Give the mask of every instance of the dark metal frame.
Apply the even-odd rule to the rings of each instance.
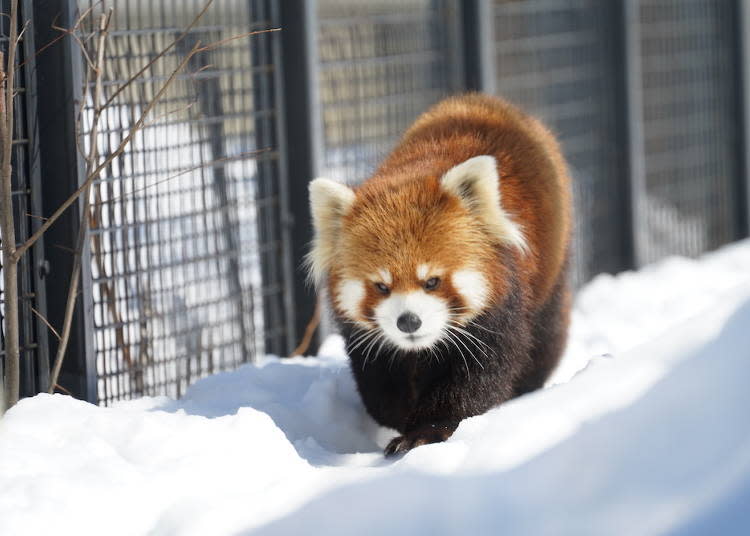
[[[36,57],[37,98],[37,115],[44,118],[44,128],[38,131],[40,172],[44,179],[43,214],[49,215],[80,186],[85,174],[76,143],[76,119],[81,102],[82,80],[82,62],[73,39],[65,36]],[[90,247],[87,241],[82,252],[81,284],[66,355],[58,383],[75,396],[93,403],[97,402],[97,379],[93,335],[93,306],[90,263]],[[43,250],[44,266],[43,284],[46,288],[47,306],[46,317],[53,326],[62,326],[73,262],[73,253],[81,216],[82,201],[72,205],[45,234]],[[76,23],[77,4],[68,0],[34,0],[34,24],[35,40],[42,46],[60,37],[54,26],[70,28]],[[58,344],[57,337],[45,330],[48,335],[50,359],[54,357]]]
[[[37,66],[35,35],[28,31],[23,40],[23,60],[25,64],[23,69],[24,85],[26,89],[25,102],[26,110],[26,127],[28,138],[28,150],[29,158],[28,167],[32,213],[41,214],[43,205],[41,169],[39,159],[35,157],[39,150],[39,125],[38,116],[30,111],[38,109],[37,97],[38,93],[36,72]],[[34,378],[27,381],[29,386],[33,385],[38,390],[48,387],[50,370],[48,337],[50,332],[43,320],[37,315],[34,319],[36,326],[37,339],[36,360],[34,364]],[[38,310],[47,312],[47,294],[44,282],[47,265],[44,254],[45,236],[35,243],[30,252],[33,263],[31,276],[35,290],[35,302]],[[34,2],[30,0],[23,0],[21,7],[22,17],[34,19]],[[31,217],[31,233],[35,233],[42,224],[42,220]]]
[[[289,235],[291,257],[294,264],[293,290],[294,316],[294,329],[290,330],[296,338],[300,338],[313,317],[316,305],[316,296],[314,290],[308,283],[303,263],[312,238],[311,216],[307,192],[309,182],[319,174],[322,157],[322,124],[318,94],[317,23],[317,2],[313,0],[286,0],[279,3],[282,32],[281,46],[283,55],[282,68],[282,91],[284,106],[284,149],[286,156],[286,175],[290,191],[296,194],[289,196]],[[308,350],[315,351],[317,343]]]
[[[741,112],[741,126],[737,151],[740,156],[740,163],[737,176],[737,235],[738,239],[750,236],[750,0],[736,0],[736,14],[735,19],[737,27],[735,32],[738,40],[737,46],[738,84],[738,108]]]
[[[623,138],[627,146],[626,172],[624,176],[625,182],[622,192],[622,202],[625,208],[622,212],[628,220],[623,227],[629,231],[624,237],[626,252],[625,258],[627,263],[622,269],[635,269],[642,265],[643,253],[641,245],[645,231],[641,226],[643,221],[639,216],[644,208],[640,205],[646,197],[644,147],[644,138],[642,112],[642,83],[640,59],[639,0],[619,0],[621,21],[619,25],[621,49],[620,58],[623,66],[621,86],[624,92],[621,109],[623,116],[624,134]]]
[[[18,211],[15,217],[17,242],[23,242],[40,227],[42,221],[35,216],[42,213],[41,178],[37,156],[39,148],[37,115],[31,112],[36,111],[37,100],[35,71],[36,67],[34,35],[26,31],[17,50],[16,63],[18,67],[17,89],[19,93],[14,102],[16,122],[14,136],[14,195],[27,198],[26,209],[31,215],[23,213],[18,206],[13,209]],[[20,260],[18,270],[19,300],[22,304],[19,325],[21,343],[20,382],[20,396],[32,395],[48,386],[49,376],[47,333],[48,329],[40,315],[31,315],[29,306],[33,306],[37,311],[46,312],[46,294],[43,282],[43,256],[44,239],[40,238]],[[33,5],[31,0],[20,0],[19,5],[19,28],[33,19]],[[0,361],[0,379],[2,370]]]
[[[495,94],[496,79],[494,61],[494,45],[493,8],[491,0],[467,0],[461,3],[461,15],[463,50],[462,54],[465,89],[484,92],[491,94]]]
[[[294,220],[290,208],[290,191],[288,166],[285,156],[287,152],[286,128],[285,121],[287,104],[284,99],[284,74],[282,70],[273,69],[273,87],[269,87],[261,75],[258,75],[254,88],[255,101],[264,103],[264,109],[271,107],[267,100],[272,98],[275,115],[273,125],[274,132],[269,131],[269,124],[262,119],[256,120],[256,139],[261,149],[270,143],[275,143],[280,156],[277,170],[272,169],[269,162],[258,162],[259,185],[271,184],[275,179],[279,181],[278,189],[281,248],[281,268],[285,285],[282,296],[284,311],[285,334],[283,342],[278,337],[265,335],[265,352],[280,355],[287,355],[295,347],[298,329],[295,314],[296,289],[292,283],[295,279],[295,270],[293,264],[292,241]],[[270,51],[262,46],[260,41],[252,40],[250,48],[250,58],[253,66],[262,67],[270,61],[273,65],[282,65],[282,42],[285,34],[282,30],[280,38],[270,40]],[[261,273],[264,281],[273,281],[277,275],[270,272],[276,268],[276,263],[265,262],[269,259],[261,259]],[[280,3],[272,0],[263,6],[270,10],[268,18],[274,21],[280,21]],[[267,301],[263,300],[264,317],[266,325],[270,325],[276,317]],[[258,230],[262,233],[264,220],[259,213]],[[261,179],[264,174],[268,174],[265,180]]]

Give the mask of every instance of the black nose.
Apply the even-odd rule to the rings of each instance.
[[[415,314],[411,312],[406,312],[398,317],[397,322],[397,327],[402,331],[406,333],[413,333],[419,329],[421,325],[421,321],[419,317]]]

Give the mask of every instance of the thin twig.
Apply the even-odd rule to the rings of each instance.
[[[78,198],[109,164],[123,152],[137,133],[141,130],[146,119],[177,77],[185,68],[189,62],[195,55],[215,48],[220,43],[225,43],[232,39],[227,39],[202,46],[199,40],[193,47],[182,59],[178,65],[172,72],[156,94],[148,103],[133,126],[129,130],[128,134],[121,141],[115,150],[89,174],[79,188],[72,193],[49,217],[47,221],[38,228],[25,243],[17,248],[14,255],[15,260],[21,257],[46,231]],[[241,37],[253,34],[263,33],[265,32],[249,32]],[[133,82],[126,82],[127,86]]]
[[[194,27],[203,17],[214,0],[208,0],[202,9],[177,38],[164,49],[143,66],[140,70],[133,75],[108,98],[104,105],[105,108],[111,104],[117,96],[135,81],[139,79],[147,70],[163,57],[180,42],[185,38]]]
[[[55,336],[59,340],[61,339],[60,335],[57,331],[42,314],[33,307],[31,307],[32,312],[42,321]]]
[[[92,256],[95,260],[99,275],[102,280],[100,287],[103,300],[106,304],[114,325],[116,346],[121,350],[124,362],[128,369],[132,374],[133,364],[129,345],[125,335],[125,324],[118,309],[118,299],[115,286],[109,279],[103,257],[103,252],[101,234],[94,234],[91,241]],[[100,228],[101,222],[102,204],[103,204],[101,195],[102,183],[96,185],[93,209],[90,214],[90,229]]]
[[[48,391],[51,395],[57,383],[69,340],[78,292],[78,287],[81,270],[83,248],[88,238],[90,203],[90,191],[91,181],[82,192],[83,204],[72,270],[69,285],[62,330],[53,367],[50,376]],[[112,15],[111,8],[107,13],[101,15],[96,53],[96,63],[90,67],[94,75],[94,93],[93,98],[94,116],[89,135],[89,153],[86,159],[86,171],[89,175],[99,159],[98,149],[98,136],[100,119],[103,110],[101,106],[102,94],[102,78],[104,70],[105,53],[109,27]],[[86,87],[83,93],[87,93]]]
[[[59,35],[42,46],[30,57],[16,67],[17,70],[23,67],[38,56],[43,52],[68,35],[68,31],[62,31]],[[74,28],[77,29],[79,25],[98,4],[102,3],[102,0],[98,0],[83,12],[79,16]],[[57,26],[54,21],[51,28],[56,28]],[[55,21],[58,19],[55,16]]]
[[[239,34],[237,34],[221,40],[213,42],[202,47],[199,52],[204,52],[214,50],[227,44],[234,41],[257,35],[281,31],[281,28],[272,28],[268,29],[246,32]]]
[[[270,147],[251,151],[248,151],[234,155],[216,159],[206,162],[181,170],[173,175],[150,183],[143,187],[135,189],[116,197],[107,200],[107,202],[119,201],[164,183],[168,182],[188,173],[201,169],[213,166],[217,164],[242,160],[251,156],[256,156],[272,150]]]
[[[56,384],[55,383],[54,388],[57,389],[70,396],[74,396],[73,395],[69,390],[58,384]]]
[[[321,311],[321,301],[317,300],[314,312],[306,327],[303,337],[300,343],[293,351],[289,357],[303,356],[310,346],[314,334],[320,323]]]
[[[15,246],[16,239],[12,197],[12,144],[14,129],[14,114],[13,99],[15,87],[15,62],[18,39],[18,0],[10,0],[10,23],[8,39],[7,68],[3,66],[3,56],[0,52],[0,209],[0,232],[2,236],[2,262],[4,302],[5,346],[5,401],[4,409],[10,408],[18,401],[20,393],[20,341],[17,268],[18,258]]]
[[[88,53],[88,49],[80,39],[78,36],[78,30],[83,21],[86,19],[96,6],[97,4],[101,3],[101,0],[90,6],[79,16],[72,28],[65,28],[58,26],[54,21],[51,26],[52,28],[61,32],[62,36],[68,35],[78,43],[81,51],[85,58],[88,65],[91,70],[95,70],[93,66],[94,65]],[[110,7],[110,12],[113,10]]]

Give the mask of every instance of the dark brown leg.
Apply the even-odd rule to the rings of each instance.
[[[386,457],[391,457],[403,454],[416,447],[427,444],[442,442],[449,438],[453,433],[457,427],[458,423],[454,422],[443,422],[439,423],[421,426],[402,435],[394,438],[385,449],[384,453]]]

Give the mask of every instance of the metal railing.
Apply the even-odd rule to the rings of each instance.
[[[235,41],[191,61],[190,70],[175,86],[160,114],[93,187],[92,227],[72,337],[60,384],[78,396],[100,404],[143,394],[165,393],[178,397],[195,378],[251,361],[263,351],[285,355],[292,350],[312,317],[316,299],[300,266],[311,236],[306,183],[316,175],[326,175],[355,184],[369,174],[415,117],[443,96],[471,89],[504,96],[545,121],[558,135],[572,171],[576,212],[572,277],[578,286],[598,273],[634,268],[672,254],[695,255],[748,235],[748,94],[750,10],[745,0],[523,0],[375,0],[216,0],[202,22],[108,114],[98,142],[104,154],[175,63],[198,41],[213,41],[252,30],[280,27],[281,31]],[[17,150],[18,213],[48,215],[83,179],[75,145],[76,107],[81,91],[81,59],[70,39],[62,39],[29,62],[24,80],[34,91],[20,94],[16,103],[26,120],[15,135],[22,141]],[[61,324],[80,207],[76,206],[44,236],[22,267],[22,295],[30,301],[23,311],[27,395],[44,388],[46,370],[57,341],[31,312],[31,305],[55,327]],[[203,4],[202,0],[155,2],[107,1],[116,11],[108,59],[115,82],[124,79],[182,31]],[[85,0],[24,1],[23,17],[32,18],[37,48],[59,36],[53,25],[72,25],[78,10],[99,4]],[[27,236],[36,219],[18,218],[19,237]]]

